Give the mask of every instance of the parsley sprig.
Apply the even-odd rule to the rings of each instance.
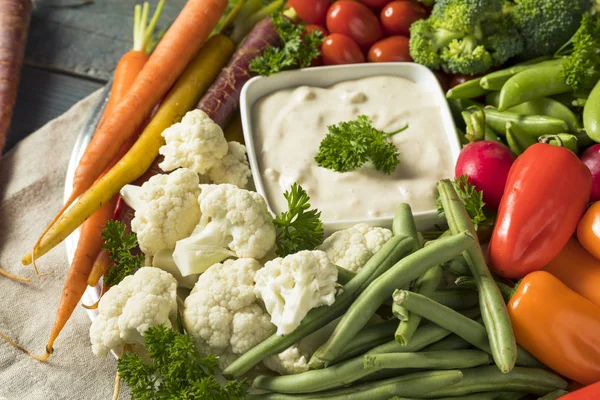
[[[452,181],[454,188],[463,204],[473,223],[475,229],[478,229],[479,225],[489,220],[484,211],[485,202],[483,200],[483,192],[476,189],[475,186],[469,183],[467,175],[461,175],[460,177],[456,178]],[[438,193],[437,200],[437,207],[439,215],[443,218],[444,212],[439,195]]]
[[[275,12],[272,17],[272,21],[280,37],[281,43],[281,47],[275,47],[271,46],[266,49],[261,56],[256,57],[250,64],[250,71],[261,75],[266,76],[285,70],[307,67],[311,65],[312,60],[320,55],[320,46],[324,38],[322,32],[318,30],[305,34],[303,25],[295,23],[280,12]]]
[[[295,182],[289,191],[285,191],[284,196],[288,203],[288,210],[275,217],[273,221],[277,229],[276,246],[277,247],[276,254],[282,257],[303,250],[311,250],[322,243],[324,235],[322,223],[320,218],[321,212],[315,209],[310,209],[310,198],[305,190]]]
[[[102,237],[105,243],[103,248],[107,250],[111,260],[115,265],[111,267],[104,277],[104,285],[113,286],[121,282],[127,276],[132,274],[144,265],[144,256],[140,254],[136,255],[131,252],[138,247],[137,235],[134,233],[125,233],[125,225],[118,221],[112,220],[107,222],[105,228],[102,233]]]
[[[249,385],[247,380],[229,382],[223,386],[213,377],[217,363],[216,356],[201,357],[195,345],[193,339],[190,335],[180,333],[164,326],[150,327],[144,334],[144,344],[151,362],[144,362],[138,354],[127,352],[119,359],[117,368],[120,376],[131,389],[133,400],[182,399],[215,400],[241,400],[245,398]]]
[[[371,119],[365,115],[360,115],[356,119],[334,125],[328,126],[328,135],[320,142],[319,151],[315,159],[319,166],[339,172],[347,172],[359,168],[370,159],[376,169],[387,174],[394,172],[400,162],[398,149],[388,138],[408,128],[406,126],[394,132],[388,133],[378,130],[374,127]]]

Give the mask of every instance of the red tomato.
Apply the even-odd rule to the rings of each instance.
[[[324,65],[334,65],[360,63],[365,62],[365,59],[363,54],[357,43],[349,37],[341,34],[334,33],[326,37],[322,46],[322,54]]]
[[[394,0],[360,0],[360,1],[369,7],[374,8],[381,8]]]
[[[373,62],[408,62],[413,61],[409,53],[409,41],[408,37],[402,36],[391,36],[375,43],[370,49],[368,55],[368,61]]]
[[[460,74],[456,74],[454,75],[453,75],[451,80],[450,83],[450,88],[454,87],[471,80],[482,76],[482,74],[466,75]]]
[[[299,17],[305,22],[309,24],[324,24],[326,20],[327,10],[331,4],[331,0],[289,0],[288,5],[294,9]]]
[[[325,37],[329,34],[327,30],[323,27],[319,25],[307,25],[305,28],[305,34],[309,34],[314,31],[321,31],[323,35],[323,37]],[[321,55],[312,60],[311,65],[312,66],[322,66],[323,64],[323,60]]]
[[[399,35],[410,36],[410,26],[416,21],[427,17],[427,11],[420,5],[408,0],[398,0],[390,3],[381,11],[380,18],[383,30],[387,35]]]
[[[360,46],[363,51],[367,51],[369,47],[383,37],[383,33],[378,20],[374,13],[368,8],[364,4],[348,0],[341,0],[335,2],[329,9],[327,16],[326,23],[328,29],[330,33],[337,33],[345,35],[351,38]]]

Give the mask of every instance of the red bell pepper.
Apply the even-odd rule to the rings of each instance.
[[[575,231],[578,222],[585,210],[592,188],[592,177],[588,168],[569,149],[539,143],[528,148],[513,164],[510,170],[505,190],[501,201],[496,224],[488,248],[488,260],[492,268],[498,275],[508,278],[521,278],[530,272],[540,269],[557,256]]]
[[[596,383],[576,391],[560,397],[559,400],[600,400],[600,382]]]

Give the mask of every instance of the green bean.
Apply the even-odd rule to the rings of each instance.
[[[538,138],[539,143],[544,143],[559,147],[565,148],[571,151],[577,155],[579,151],[578,144],[578,139],[575,135],[567,133],[559,133],[561,134],[549,135],[543,135]]]
[[[530,64],[524,64],[516,65],[512,67],[490,73],[481,78],[480,85],[483,88],[488,90],[499,91],[510,78],[519,73],[529,69],[537,68],[541,66],[546,66],[561,65],[564,61],[562,58],[557,60],[551,60]]]
[[[588,98],[583,111],[583,123],[588,136],[593,140],[600,143],[600,80],[593,89]]]
[[[515,289],[501,282],[496,281],[496,284],[502,294],[504,300],[507,304],[509,302],[514,293]],[[461,287],[476,288],[476,284],[475,279],[471,276],[462,276],[457,278],[455,282],[457,286]]]
[[[346,284],[352,279],[356,276],[356,273],[352,271],[346,269],[342,267],[336,266],[338,271],[338,280],[337,282],[342,285]]]
[[[446,97],[452,99],[469,99],[479,97],[486,94],[489,91],[485,89],[480,85],[481,78],[475,78],[458,85],[452,88],[446,93]]]
[[[375,312],[392,294],[397,287],[401,287],[422,275],[425,271],[454,257],[473,246],[475,242],[474,236],[467,232],[461,232],[450,237],[439,239],[431,245],[407,256],[381,275],[365,289],[348,309],[336,327],[329,340],[312,355],[309,365],[312,369],[323,368],[342,354],[343,350],[366,324]]]
[[[556,400],[565,395],[569,393],[568,391],[560,389],[558,389],[541,397],[537,399],[540,400]]]
[[[518,125],[510,121],[506,121],[506,137],[507,143],[510,149],[515,155],[519,156],[524,152],[531,146],[537,143],[536,138],[523,131]]]
[[[494,366],[488,366],[462,370],[463,374],[463,380],[456,384],[442,389],[431,391],[421,397],[429,399],[445,396],[460,396],[480,392],[508,391],[525,392],[537,395],[545,395],[557,389],[565,389],[567,386],[567,382],[559,376],[547,370],[532,368],[515,367],[511,372],[503,373]]]
[[[368,325],[359,332],[351,343],[345,348],[341,357],[335,360],[335,362],[340,362],[364,353],[378,346],[388,342],[393,335],[397,327],[397,320],[391,318],[390,320],[371,325]]]
[[[485,262],[484,256],[480,246],[475,246],[464,253],[465,258],[471,270],[471,274],[475,278],[479,292],[481,314],[488,332],[489,344],[495,362],[502,372],[506,373],[514,367],[517,357],[517,346],[509,316],[501,294]],[[469,216],[457,194],[450,180],[444,179],[437,185],[446,217],[452,232],[467,230],[474,233],[475,229]]]
[[[459,336],[454,334],[453,334],[438,342],[426,347],[422,351],[426,352],[431,351],[437,351],[460,350],[472,348],[472,344],[468,342]]]
[[[538,137],[544,134],[550,134],[566,132],[568,130],[568,126],[564,120],[541,115],[525,115],[507,111],[502,112],[492,108],[485,108],[486,123],[496,134],[503,136],[506,134],[506,123],[510,121],[532,136]]]
[[[460,276],[470,275],[471,272],[467,263],[463,255],[457,257],[444,264],[445,268],[455,275]]]
[[[565,83],[561,76],[562,69],[562,65],[550,65],[525,70],[511,77],[503,86],[500,92],[499,109],[501,111],[533,99],[550,96],[572,91],[571,87]]]
[[[445,371],[430,371],[413,373],[380,381],[366,383],[345,388],[309,394],[289,395],[291,394],[272,393],[260,395],[251,395],[246,398],[249,400],[293,400],[297,399],[310,400],[318,400],[322,399],[333,400],[387,400],[395,396],[421,397],[426,393],[432,390],[437,390],[458,383],[462,378],[462,374],[460,370],[449,370]]]
[[[342,293],[336,297],[334,304],[328,307],[320,307],[312,309],[293,332],[284,336],[272,335],[245,353],[239,358],[233,362],[223,371],[224,375],[236,378],[245,373],[269,355],[280,353],[301,339],[323,327],[343,314],[362,291],[382,274],[396,263],[414,247],[413,239],[405,236],[394,236],[370,259],[354,278],[345,285]]]
[[[476,347],[493,355],[493,350],[490,345],[486,328],[480,323],[467,317],[424,296],[407,291],[398,291],[394,296],[394,301],[400,302],[410,311],[418,314],[432,322],[452,332],[461,337]],[[516,361],[519,365],[540,367],[539,362],[533,358],[530,354],[519,346],[516,346]]]
[[[518,400],[524,397],[528,396],[528,393],[518,392],[504,392],[495,395],[494,400]]]
[[[448,290],[440,290],[435,292],[429,297],[433,300],[455,310],[464,310],[479,306],[479,300],[478,293],[472,290],[458,289],[450,289]]]
[[[469,368],[489,364],[489,354],[476,350],[458,350],[456,351],[445,351],[421,353],[398,353],[367,355],[358,357],[352,359],[321,370],[312,370],[295,375],[279,376],[268,376],[260,375],[254,379],[253,386],[258,389],[281,393],[310,393],[322,391],[347,385],[381,370],[417,368],[430,369],[448,369]]]

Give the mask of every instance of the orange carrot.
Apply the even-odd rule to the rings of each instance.
[[[160,0],[151,21],[147,23],[149,5],[146,1],[143,6],[136,5],[134,11],[135,15],[134,19],[133,48],[122,56],[115,69],[109,100],[106,106],[95,133],[94,138],[98,135],[99,129],[105,120],[114,113],[118,104],[127,94],[149,58],[148,53],[153,49],[150,45],[152,34],[164,5],[165,0]],[[87,184],[89,172],[85,158],[88,150],[94,143],[93,138],[74,173],[72,193],[63,206],[42,233],[34,246],[37,247],[42,238],[56,221],[80,194],[89,188]],[[121,149],[111,162],[113,166],[126,152]],[[38,274],[36,266],[34,262],[34,271]],[[131,143],[127,149],[131,147]]]

